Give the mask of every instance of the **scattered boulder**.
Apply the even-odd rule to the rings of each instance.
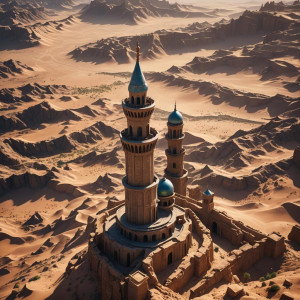
[[[293,156],[293,160],[298,167],[300,167],[300,145],[299,145],[295,148]]]
[[[30,217],[22,226],[35,225],[43,222],[43,219],[38,212],[34,212],[36,213]]]
[[[291,231],[288,236],[288,239],[297,243],[300,245],[300,226],[297,224],[293,226]]]
[[[287,292],[283,292],[279,299],[280,300],[294,300],[295,299],[291,294]]]
[[[226,295],[230,297],[231,298],[241,297],[247,294],[245,292],[243,288],[243,287],[240,286],[236,284],[232,284],[227,287]]]
[[[285,280],[283,284],[284,287],[288,288],[292,286],[294,284],[292,282],[286,279]]]
[[[7,268],[1,268],[0,271],[0,277],[6,275],[10,273],[9,269],[8,271]]]

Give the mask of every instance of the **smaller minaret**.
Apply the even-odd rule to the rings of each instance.
[[[214,195],[215,194],[208,189],[206,191],[202,193],[202,198],[203,202],[202,204],[203,210],[204,210],[206,215],[210,213],[211,213],[214,208],[214,203],[213,201]]]
[[[183,118],[181,114],[177,109],[175,104],[174,111],[169,115],[168,120],[168,131],[165,135],[168,143],[168,149],[166,149],[167,163],[167,167],[165,170],[165,177],[169,179],[173,184],[175,193],[177,193],[185,196],[187,188],[187,176],[188,172],[184,168],[184,160],[185,150],[182,146],[182,143],[185,136],[183,132]]]

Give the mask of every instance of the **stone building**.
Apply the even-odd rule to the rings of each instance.
[[[154,151],[158,137],[158,132],[150,126],[150,119],[154,111],[155,101],[147,95],[148,87],[139,64],[139,46],[137,46],[137,56],[136,63],[128,89],[130,95],[122,101],[122,107],[127,120],[127,127],[120,134],[126,162],[126,174],[122,181],[125,191],[125,199],[112,204],[111,208],[100,214],[94,222],[94,231],[91,235],[89,243],[88,256],[91,268],[95,275],[103,299],[119,300],[117,299],[143,300],[149,298],[149,289],[154,287],[170,296],[179,291],[194,277],[199,277],[199,282],[189,290],[191,297],[200,296],[221,280],[231,281],[233,274],[250,267],[263,256],[279,257],[285,249],[284,239],[276,233],[265,235],[231,218],[214,208],[214,195],[208,188],[202,195],[202,200],[186,197],[187,181],[187,172],[183,166],[184,151],[182,144],[184,136],[182,115],[175,108],[168,118],[168,130],[166,137],[168,142],[167,159],[166,178],[159,179],[154,173]],[[229,253],[220,266],[214,262],[214,248],[211,232],[229,241],[237,249]],[[168,278],[164,277],[164,272],[168,267]],[[193,239],[198,247],[192,246]]]

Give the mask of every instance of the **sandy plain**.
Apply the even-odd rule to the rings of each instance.
[[[127,87],[134,64],[134,58],[130,57],[128,62],[120,64],[113,62],[99,63],[75,60],[69,53],[79,46],[112,37],[137,36],[164,29],[173,30],[184,27],[195,22],[208,22],[212,24],[224,18],[229,21],[231,15],[239,16],[245,8],[256,9],[262,2],[257,1],[254,8],[252,1],[230,5],[230,9],[212,18],[192,18],[148,17],[136,25],[116,24],[97,24],[82,21],[79,16],[80,8],[76,6],[54,11],[55,15],[49,16],[49,21],[61,20],[73,14],[72,22],[63,26],[61,30],[36,30],[40,40],[39,46],[17,49],[11,47],[0,52],[1,61],[12,59],[33,68],[0,80],[0,90],[11,89],[13,96],[17,97],[20,87],[30,85],[28,94],[32,100],[28,101],[16,100],[10,104],[0,101],[0,116],[10,119],[20,118],[25,125],[20,127],[12,125],[1,128],[1,146],[0,175],[3,181],[9,178],[8,188],[0,195],[0,269],[0,298],[5,299],[15,290],[24,292],[16,296],[28,299],[94,299],[98,297],[95,280],[88,270],[87,261],[83,261],[75,272],[66,278],[65,271],[70,260],[75,259],[85,254],[89,232],[88,222],[100,211],[104,210],[111,199],[123,199],[124,195],[121,179],[124,174],[124,155],[117,133],[126,126],[126,120],[121,109],[121,100],[127,96]],[[201,179],[201,170],[207,165],[213,173],[229,178],[250,176],[260,168],[272,167],[291,158],[299,141],[299,101],[300,91],[284,88],[286,81],[296,81],[299,75],[289,76],[282,74],[268,80],[262,80],[260,75],[251,68],[240,70],[234,67],[219,66],[208,71],[198,73],[186,71],[179,74],[181,83],[174,82],[167,70],[174,66],[183,67],[197,57],[209,58],[217,49],[232,50],[232,55],[242,57],[242,46],[252,47],[262,43],[265,33],[226,38],[204,46],[200,49],[171,54],[159,54],[154,58],[142,58],[141,65],[149,84],[149,95],[156,100],[156,108],[151,125],[160,131],[160,137],[155,154],[155,171],[161,177],[166,163],[164,134],[168,114],[172,111],[175,103],[184,116],[186,139],[184,143],[187,150],[186,167],[190,173],[189,184],[200,184],[204,188],[209,187],[216,193],[215,205],[233,217],[265,233],[277,231],[287,238],[292,226],[300,222],[300,167],[293,166],[287,170],[272,170],[264,176],[256,187],[242,190],[210,185]],[[238,105],[229,101],[216,101],[212,96],[217,92],[213,89],[205,92],[195,84],[198,80],[237,93],[252,93],[250,98],[263,98],[267,101],[279,94],[289,98],[297,115],[284,115],[288,110],[275,103],[263,105],[250,105],[243,101]],[[275,269],[279,272],[278,283],[288,277],[293,283],[291,290],[295,299],[299,299],[299,247],[290,245],[289,256]],[[266,299],[266,290],[256,288],[260,284],[256,277],[246,288],[255,299]],[[223,299],[226,287],[221,285],[200,299]],[[239,130],[245,132],[243,139],[251,141],[250,148],[232,136]],[[285,55],[284,60],[299,69],[300,60],[293,55]],[[44,187],[45,176],[51,176],[55,183]],[[214,7],[228,8],[229,1],[220,1]],[[268,122],[278,122],[278,126],[269,131]],[[281,134],[288,137],[280,143],[275,137]],[[23,112],[36,106],[29,117]],[[200,4],[211,10],[211,1]],[[50,94],[38,86],[48,86],[51,90]],[[211,148],[218,149],[210,155],[204,153]],[[48,145],[47,151],[43,151],[41,142]],[[41,276],[39,280],[27,281],[37,275]],[[267,265],[263,271],[268,272],[272,266]],[[289,133],[293,125],[296,134]],[[279,299],[281,291],[272,299]],[[287,123],[292,118],[298,119]]]

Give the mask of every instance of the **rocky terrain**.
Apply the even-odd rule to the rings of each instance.
[[[19,61],[15,61],[10,59],[10,60],[0,62],[0,77],[5,78],[7,78],[11,76],[15,76],[19,74],[21,74],[27,71],[34,71],[33,68],[30,67],[26,65],[24,65]]]
[[[202,24],[197,23],[190,25],[185,28],[180,28],[171,31],[163,30],[144,35],[140,35],[138,39],[141,46],[144,50],[142,54],[143,58],[152,59],[160,55],[186,52],[191,50],[196,51],[215,42],[226,39],[243,35],[266,35],[263,41],[263,45],[259,45],[256,47],[262,47],[262,51],[267,48],[267,52],[276,57],[276,54],[283,55],[292,49],[292,53],[299,55],[299,46],[296,33],[298,32],[299,24],[298,15],[293,15],[292,11],[299,11],[299,4],[296,3],[286,7],[285,15],[281,15],[266,11],[245,11],[243,15],[236,19],[226,22],[222,21],[210,26],[206,22]],[[81,61],[91,61],[101,63],[108,61],[115,61],[119,63],[126,63],[135,56],[133,50],[138,38],[131,35],[119,38],[114,37],[100,40],[95,43],[90,43],[74,49],[70,54],[74,59]],[[274,54],[269,50],[277,48]],[[295,43],[291,43],[294,39]],[[280,39],[282,43],[277,40]]]
[[[185,5],[180,5],[177,3],[171,4],[167,1],[151,1],[147,0],[137,1],[133,0],[121,1],[113,1],[93,0],[83,11],[81,15],[82,20],[90,22],[107,23],[135,24],[144,19],[151,17],[162,17],[169,16],[178,18],[211,17],[216,15],[215,11],[202,12],[196,10],[196,7]]]
[[[247,271],[252,276],[248,282],[239,273],[237,285],[249,294],[245,299],[279,299],[284,294],[297,299],[300,292],[297,234],[300,211],[299,169],[300,163],[300,102],[299,1],[290,4],[269,2],[254,10],[252,2],[243,4],[248,10],[241,12],[241,5],[224,1],[201,7],[186,5],[181,1],[177,4],[157,0],[95,1],[85,5],[69,0],[44,0],[8,1],[0,0],[1,11],[6,17],[0,17],[0,246],[0,299],[100,299],[96,282],[87,263],[87,242],[96,217],[102,212],[117,205],[124,197],[122,178],[125,173],[125,159],[118,133],[127,126],[120,101],[129,95],[127,88],[133,67],[137,38],[141,47],[141,65],[149,87],[149,95],[157,102],[150,124],[160,132],[154,155],[155,174],[162,177],[166,166],[166,122],[175,102],[184,119],[185,168],[189,171],[189,188],[200,186],[201,192],[209,187],[215,194],[215,207],[248,226],[258,229],[267,234],[273,231],[280,232],[286,239],[287,252],[279,260],[263,260]],[[189,299],[188,286],[177,294],[162,287],[148,291],[151,299]],[[227,295],[228,282],[221,283],[200,299],[232,299]],[[232,247],[213,238],[220,252],[213,253],[220,262]],[[266,287],[259,281],[260,277],[276,271],[276,277],[266,281]],[[280,286],[280,290],[271,296],[268,285],[272,280]],[[241,15],[230,20],[228,13]],[[284,286],[285,279],[293,284],[288,287]]]
[[[40,19],[44,19],[46,16],[46,12],[44,8],[44,7],[34,5],[29,3],[16,5],[15,3],[9,2],[8,3],[2,4],[0,7],[0,25],[5,26],[10,26],[15,25],[21,23],[29,23]]]
[[[10,1],[2,3],[0,1],[0,41],[3,49],[7,48],[30,47],[39,45],[41,38],[41,34],[50,32],[54,30],[62,30],[64,26],[71,24],[74,20],[72,16],[70,16],[64,19],[56,21],[49,21],[45,22],[43,21],[54,14],[51,9],[55,8],[56,9],[64,7],[64,5],[71,5],[74,3],[68,0],[60,1],[33,1],[29,0],[24,2],[20,1]]]

